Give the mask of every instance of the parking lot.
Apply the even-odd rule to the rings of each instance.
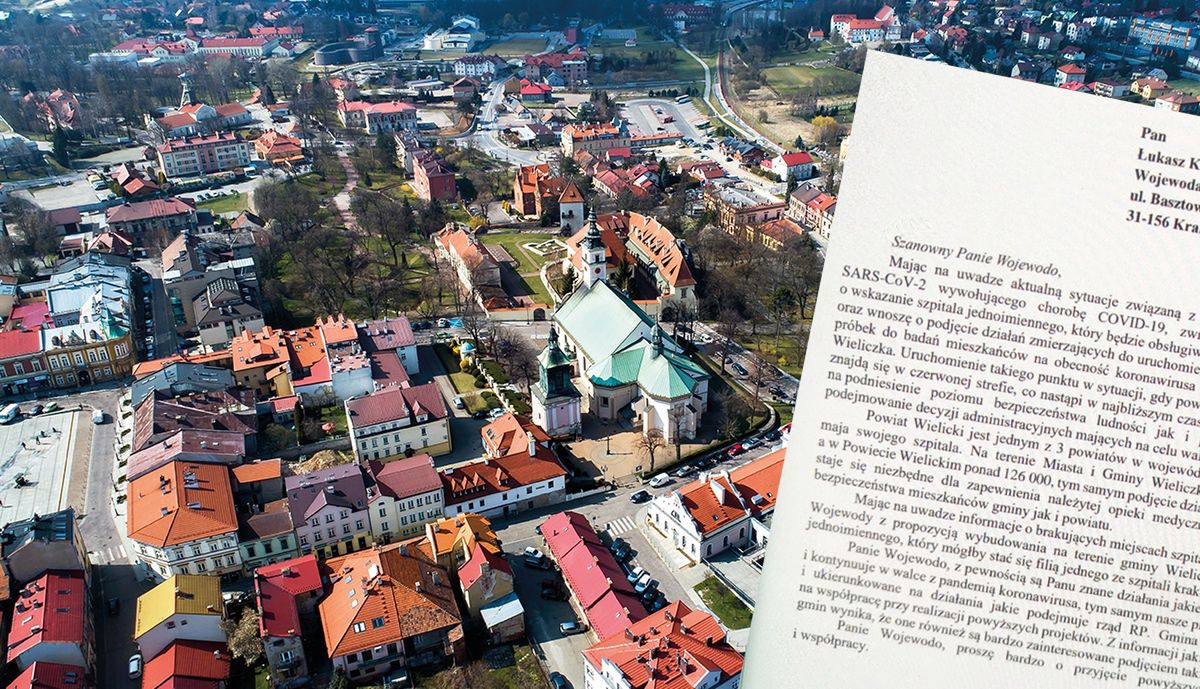
[[[0,524],[60,510],[68,507],[77,433],[91,433],[90,419],[85,413],[71,409],[31,417],[23,416],[6,425],[0,425]],[[18,476],[23,485],[18,488]]]

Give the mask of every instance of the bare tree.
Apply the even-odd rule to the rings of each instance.
[[[228,647],[233,656],[240,659],[251,667],[258,663],[265,655],[264,647],[259,628],[259,617],[257,612],[253,607],[245,608],[240,618],[223,620],[221,625],[226,634],[228,641]]]
[[[656,453],[668,444],[660,429],[652,428],[648,432],[638,435],[634,442],[634,448],[642,454],[646,455],[649,461],[649,468],[643,474],[653,473],[655,470],[655,465]]]
[[[689,412],[685,404],[671,406],[668,415],[668,419],[671,425],[671,444],[675,447],[676,461],[677,463],[681,461],[681,447],[683,439],[682,428],[683,421],[687,416]]]

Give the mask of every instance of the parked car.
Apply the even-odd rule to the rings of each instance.
[[[47,413],[57,411],[59,408],[59,403],[52,401],[44,405],[43,411]]]
[[[654,603],[655,600],[659,598],[665,597],[665,594],[660,590],[656,588],[652,589],[649,589],[642,594],[642,600],[644,604],[648,606]]]
[[[629,543],[623,539],[617,537],[610,546],[610,550],[614,556],[619,561],[624,561],[631,555],[631,547]]]
[[[40,404],[33,404],[27,411],[28,416],[35,416],[43,412],[43,406]]]
[[[778,429],[782,435],[789,435],[792,427],[792,422],[788,422],[790,423],[785,424]]]
[[[98,409],[93,409],[91,416],[93,424],[98,425],[105,423],[105,414],[102,410]]]
[[[738,376],[743,377],[748,376],[748,372],[746,368],[737,362],[732,362],[731,367]]]
[[[480,410],[472,414],[472,418],[479,420],[488,419],[488,410]]]
[[[742,443],[736,443],[728,449],[728,454],[730,457],[734,457],[744,453],[746,450]]]
[[[550,685],[552,689],[571,689],[570,682],[561,674],[557,672],[551,672],[549,676]]]
[[[445,318],[439,318],[437,321],[437,327],[441,328],[445,328],[449,326],[449,321]]]
[[[764,434],[763,438],[768,442],[772,442],[778,441],[781,437],[781,433],[779,429],[774,429]]]
[[[465,409],[465,404],[461,396],[455,396],[453,402],[456,409]]]
[[[140,653],[136,653],[130,657],[128,663],[128,675],[130,679],[137,679],[141,678],[143,669],[143,658]]]
[[[638,580],[635,585],[635,592],[641,594],[651,589],[657,588],[658,582],[654,580],[648,573],[643,575],[643,577]]]
[[[565,635],[573,635],[583,633],[587,628],[585,624],[575,621],[568,621],[560,624],[560,632]]]
[[[673,479],[669,474],[663,473],[655,476],[648,482],[651,487],[656,488],[660,488],[671,483]]]
[[[497,419],[507,413],[507,410],[502,407],[498,407],[491,410],[488,415],[488,419]]]
[[[762,445],[763,440],[759,437],[753,437],[746,440],[742,443],[743,448],[748,451],[756,448]]]
[[[640,504],[648,501],[652,499],[652,497],[650,493],[644,490],[641,490],[634,493],[630,496],[630,501],[636,504]]]
[[[710,469],[716,466],[718,462],[716,458],[710,455],[701,459],[696,462],[696,466],[701,470],[705,470]]]
[[[631,583],[636,582],[640,578],[646,573],[644,568],[640,566],[635,566],[627,575],[627,580]]]

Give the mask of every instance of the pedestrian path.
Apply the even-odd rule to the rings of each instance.
[[[625,516],[607,524],[605,529],[611,537],[615,537],[632,530],[636,528],[636,523],[633,518],[629,516]]]
[[[93,565],[103,565],[118,562],[128,562],[128,555],[124,545],[119,545],[90,553],[90,559]]]

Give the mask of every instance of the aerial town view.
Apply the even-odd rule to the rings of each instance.
[[[0,631],[8,641],[0,685],[17,689],[424,688],[737,689],[845,159],[853,156],[857,89],[870,49],[1193,115],[1200,114],[1200,12],[1194,2],[974,0],[697,0],[693,2],[469,0],[3,0],[0,18]]]

